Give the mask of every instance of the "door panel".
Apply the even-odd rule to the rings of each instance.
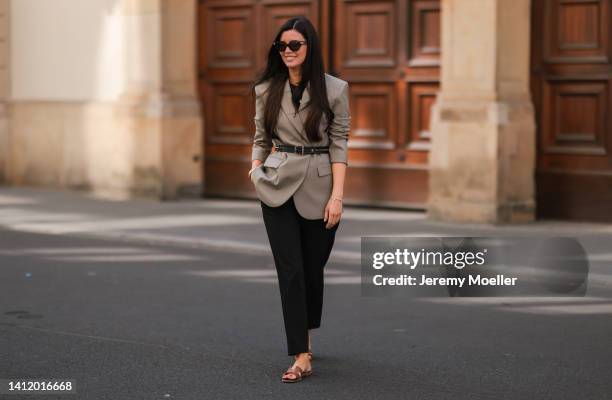
[[[569,1],[565,0],[533,0],[532,57],[532,90],[538,123],[537,198],[537,217],[548,218],[603,221],[612,221],[612,94],[611,27],[610,0]]]
[[[430,145],[429,115],[439,84],[440,36],[440,1],[408,0],[365,1],[339,0],[335,2],[334,72],[350,83],[351,129],[349,165],[351,169],[346,182],[345,196],[350,202],[424,208],[427,196],[428,184],[427,162]]]

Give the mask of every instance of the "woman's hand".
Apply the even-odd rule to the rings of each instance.
[[[330,229],[340,221],[341,216],[343,209],[342,203],[342,199],[333,195],[328,201],[325,209],[324,218],[324,222],[327,222],[326,229]]]
[[[250,171],[248,173],[249,178],[251,174],[254,170],[256,168],[263,163],[262,162],[262,161],[258,159],[256,159],[252,161],[252,167]]]

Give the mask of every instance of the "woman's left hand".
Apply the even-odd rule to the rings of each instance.
[[[339,199],[332,197],[328,200],[325,210],[324,217],[324,222],[327,222],[326,229],[330,229],[340,221],[341,215],[343,210],[342,201]]]

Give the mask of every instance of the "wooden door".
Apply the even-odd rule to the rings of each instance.
[[[534,0],[532,16],[532,92],[536,110],[538,130],[537,141],[537,215],[542,218],[602,221],[612,221],[612,29],[611,0]]]
[[[329,72],[349,82],[352,120],[349,144],[349,170],[344,198],[353,203],[424,207],[427,195],[427,161],[429,146],[429,111],[438,88],[439,70],[439,25],[440,13],[438,0],[394,0],[372,1],[337,0],[204,0],[199,3],[199,87],[205,111],[205,195],[256,197],[247,173],[250,166],[251,145],[255,127],[253,123],[254,103],[247,89],[257,73],[265,66],[267,50],[279,26],[291,16],[307,15],[320,33],[326,68]]]
[[[249,89],[257,74],[265,67],[268,50],[280,25],[293,16],[304,15],[310,19],[325,40],[326,30],[321,28],[321,21],[325,14],[320,14],[320,2],[316,0],[204,0],[199,2],[198,63],[200,97],[204,106],[204,156],[204,191],[206,196],[230,196],[255,198],[255,192],[246,172],[250,169],[252,142],[255,129],[254,120],[254,102]]]
[[[429,116],[439,85],[440,39],[440,5],[438,0],[393,0],[371,1],[336,0],[334,4],[333,47],[333,72],[350,83],[351,129],[349,163],[350,171],[347,176],[345,196],[349,201],[370,204],[425,207],[428,187],[428,154],[430,146]]]

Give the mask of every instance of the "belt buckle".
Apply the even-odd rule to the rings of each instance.
[[[298,147],[301,147],[301,155],[304,155],[304,147],[303,145],[299,145],[299,146],[294,146],[297,153],[297,151]]]

